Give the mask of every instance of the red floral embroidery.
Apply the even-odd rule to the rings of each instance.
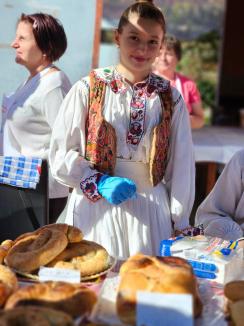
[[[116,134],[114,128],[101,116],[102,112],[102,108],[105,92],[106,85],[104,81],[96,76],[93,70],[90,75],[90,102],[89,113],[87,123],[87,134],[86,155],[86,159],[92,162],[97,170],[104,173],[113,174],[115,166],[116,154]]]
[[[160,124],[156,126],[153,132],[153,143],[150,158],[150,180],[154,186],[163,179],[167,162],[167,154],[168,152],[173,101],[169,82],[158,76],[150,74],[148,80],[144,82],[135,85],[133,91],[130,108],[130,121],[129,130],[127,136],[127,143],[134,145],[138,145],[143,135],[146,110],[146,101],[147,97],[153,96],[158,93],[161,99],[163,114],[163,118]],[[116,161],[116,133],[113,127],[102,117],[102,108],[106,85],[110,85],[111,89],[115,92],[124,92],[127,88],[120,75],[114,70],[104,69],[104,78],[97,76],[93,70],[90,75],[90,104],[87,125],[87,133],[86,158],[92,162],[97,170],[104,173],[113,174]]]
[[[95,202],[101,198],[103,197],[99,194],[97,185],[98,181],[102,174],[101,173],[97,173],[87,178],[80,183],[80,185],[81,189],[86,197],[93,202]]]
[[[150,180],[155,187],[163,178],[167,164],[167,159],[169,144],[170,130],[172,114],[172,109],[173,105],[172,96],[170,85],[168,85],[168,89],[163,92],[159,93],[160,98],[163,105],[163,118],[160,124],[154,128],[153,133],[152,145],[149,165],[150,169],[149,171],[150,175]]]

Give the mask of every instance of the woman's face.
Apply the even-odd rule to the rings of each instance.
[[[129,17],[129,21],[127,25],[124,26],[121,33],[116,30],[115,38],[116,42],[120,49],[120,63],[132,72],[137,72],[150,71],[152,64],[159,53],[161,46],[164,34],[162,27],[158,22],[148,19],[139,18],[137,14],[131,14]]]
[[[20,64],[25,66],[30,71],[37,68],[38,67],[43,63],[44,59],[43,53],[41,51],[37,45],[35,39],[32,29],[32,25],[28,22],[22,21],[20,21],[17,27],[15,40],[12,42],[11,46],[16,50],[16,54],[15,61]]]
[[[177,64],[178,64],[178,60],[174,50],[172,49],[168,49],[164,46],[163,46],[160,52],[160,54],[155,63],[156,69],[162,73],[167,72],[175,72]]]

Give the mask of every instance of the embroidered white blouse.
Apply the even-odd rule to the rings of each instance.
[[[80,189],[80,184],[93,177],[96,173],[89,161],[84,158],[86,145],[85,130],[89,98],[89,77],[84,78],[75,84],[65,98],[54,126],[51,142],[50,155],[50,164],[53,175],[60,182],[74,188],[69,205],[66,222],[77,226],[81,228],[86,238],[102,244],[113,255],[124,258],[139,251],[151,254],[158,254],[160,240],[170,237],[172,233],[172,220],[176,229],[183,229],[189,225],[189,217],[194,200],[195,184],[195,168],[189,115],[181,96],[176,89],[172,88],[174,107],[170,135],[170,143],[167,166],[164,179],[157,187],[152,187],[149,182],[148,166],[153,128],[159,123],[162,112],[158,91],[167,86],[167,81],[153,74],[144,82],[131,86],[118,73],[114,67],[96,70],[97,76],[105,81],[107,85],[103,109],[104,118],[115,127],[117,138],[117,152],[116,175],[129,177],[137,183],[137,198],[129,200],[117,206],[109,204],[104,198],[92,203]],[[144,118],[134,122],[140,124],[137,140],[132,143],[128,141],[133,123],[132,111],[135,107],[141,109],[140,116]]]
[[[228,240],[235,240],[244,236],[244,149],[235,154],[225,167],[218,179],[214,187],[208,196],[199,207],[196,214],[196,223],[203,224],[205,234],[211,236],[219,237]]]
[[[13,93],[3,98],[2,115],[3,145],[3,155],[17,156],[22,155],[30,157],[38,157],[44,159],[48,159],[48,157],[52,128],[63,99],[71,87],[69,79],[62,71],[58,71],[47,74],[50,67],[48,67],[28,81],[24,83]],[[66,197],[68,194],[68,188],[53,179],[50,172],[49,179],[49,198]]]

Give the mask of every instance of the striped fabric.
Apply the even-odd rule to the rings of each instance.
[[[24,188],[28,188],[35,189],[40,179],[42,159],[38,158],[26,157],[22,156],[20,157],[4,156],[0,156],[0,183],[7,184],[13,186]]]

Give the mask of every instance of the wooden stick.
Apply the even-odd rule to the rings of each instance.
[[[103,0],[96,0],[96,12],[95,21],[94,38],[93,45],[92,64],[92,69],[94,69],[98,67],[99,59],[99,52],[101,36],[101,24],[103,9]]]

